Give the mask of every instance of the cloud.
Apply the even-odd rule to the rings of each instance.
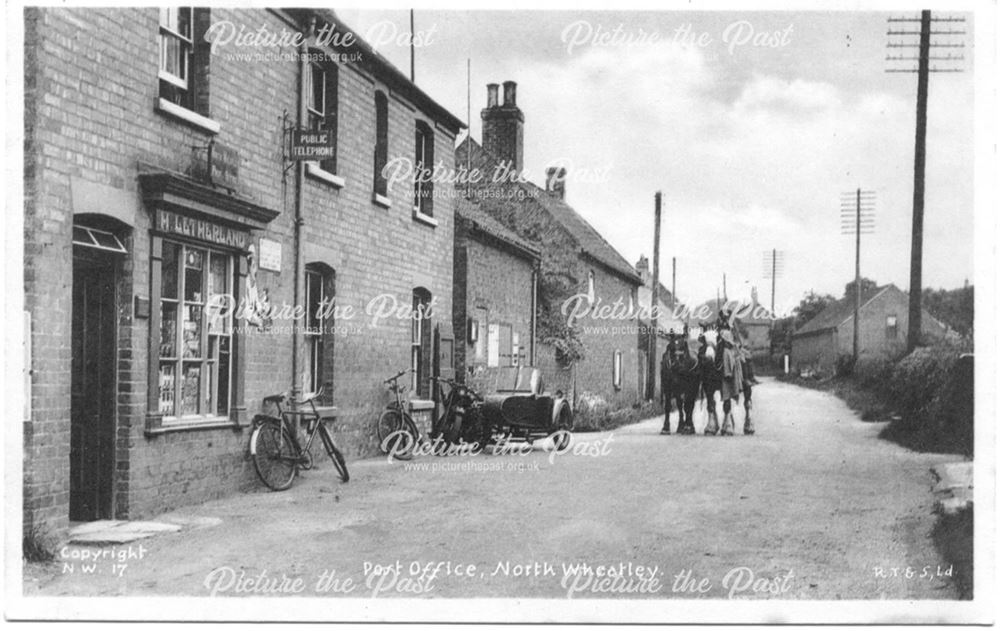
[[[879,191],[878,234],[864,239],[863,274],[906,287],[908,275],[909,221],[912,199],[913,102],[889,93],[850,94],[828,82],[798,78],[790,80],[756,73],[743,83],[734,99],[722,100],[720,85],[732,80],[720,68],[711,66],[698,48],[661,43],[624,50],[591,49],[566,62],[538,63],[517,73],[519,104],[525,112],[526,167],[538,173],[557,159],[608,169],[607,182],[574,181],[572,169],[567,176],[567,199],[632,262],[651,251],[653,192],[661,189],[664,195],[663,256],[679,258],[679,277],[688,287],[682,298],[693,300],[712,297],[724,273],[765,287],[760,252],[776,248],[786,251],[785,297],[794,303],[808,289],[839,293],[854,271],[853,239],[840,235],[839,194],[858,186]],[[942,152],[963,150],[961,133],[953,140],[939,133],[933,135]],[[958,238],[971,243],[970,232],[959,230]]]

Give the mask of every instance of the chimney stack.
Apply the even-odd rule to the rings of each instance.
[[[644,285],[648,285],[649,275],[650,271],[648,258],[644,255],[641,255],[639,260],[636,264],[635,268],[641,279]]]
[[[523,133],[524,115],[516,104],[516,82],[506,80],[503,84],[504,90],[504,102],[501,106],[498,102],[498,85],[494,83],[487,84],[487,107],[481,110],[483,149],[502,163],[508,164],[510,169],[519,173],[523,170]]]
[[[565,168],[559,167],[549,167],[546,171],[546,179],[545,190],[551,195],[561,200],[565,200],[565,184],[567,172]]]

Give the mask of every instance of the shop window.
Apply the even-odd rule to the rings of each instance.
[[[433,132],[427,124],[419,120],[416,125],[415,144],[414,189],[414,199],[413,204],[416,212],[426,217],[433,217],[433,182],[431,176],[434,163],[434,137]]]
[[[620,390],[622,387],[622,352],[619,350],[615,350],[613,356],[613,386],[616,390]]]
[[[375,97],[376,125],[376,141],[374,151],[374,193],[385,198],[388,193],[387,180],[384,171],[388,158],[388,101],[384,92],[376,90]]]
[[[330,64],[323,64],[313,61],[309,65],[306,75],[307,113],[307,128],[316,131],[325,130],[330,132],[336,144],[338,128],[338,70],[336,65]],[[319,168],[331,174],[337,174],[336,145],[335,143],[334,156],[318,162]]]
[[[186,245],[164,240],[163,245],[161,271],[161,290],[158,307],[160,315],[158,411],[168,418],[191,420],[199,418],[224,417],[229,415],[231,400],[233,335],[232,309],[228,308],[228,297],[233,296],[234,261],[231,255],[211,249]]]
[[[430,311],[431,297],[430,292],[423,288],[416,288],[413,293],[412,300],[413,310],[412,315],[411,342],[411,388],[419,398],[429,398],[430,392],[431,329]]]

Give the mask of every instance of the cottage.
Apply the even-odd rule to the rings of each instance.
[[[453,313],[456,348],[455,366],[457,374],[464,379],[484,380],[484,386],[488,388],[490,369],[505,366],[534,365],[536,349],[536,315],[535,306],[540,255],[539,251],[480,208],[478,201],[462,198],[457,202],[455,235]]]
[[[72,520],[139,518],[255,485],[245,454],[251,420],[267,394],[319,390],[339,411],[337,439],[350,455],[372,452],[371,425],[385,400],[381,378],[410,365],[417,397],[429,398],[434,326],[451,323],[454,220],[453,198],[420,183],[387,181],[379,167],[401,156],[423,169],[440,160],[452,163],[455,136],[463,124],[356,37],[328,38],[353,32],[331,11],[210,8],[28,8],[25,12],[25,290],[31,378],[24,442],[24,527],[41,523],[58,532]],[[303,45],[248,50],[205,35],[222,21],[252,31],[304,33]],[[312,143],[291,143],[300,130],[312,130]],[[409,317],[413,307],[434,315],[421,321]],[[327,41],[355,43],[335,48],[317,41],[320,32]],[[293,161],[292,149],[313,159]]]
[[[846,297],[831,304],[795,332],[792,337],[791,364],[797,370],[813,369],[829,374],[834,371],[839,356],[853,354],[854,326],[854,297]],[[859,356],[893,357],[901,354],[907,348],[908,295],[891,283],[864,291],[860,302]],[[922,334],[928,338],[945,337],[946,327],[924,310],[922,316]]]
[[[638,287],[643,283],[631,265],[582,217],[565,201],[567,174],[565,169],[549,168],[544,189],[518,175],[523,174],[524,115],[516,101],[516,82],[508,81],[503,83],[503,103],[499,99],[499,84],[487,85],[487,106],[480,112],[483,123],[483,146],[466,137],[456,150],[456,167],[480,175],[456,187],[456,191],[478,202],[478,207],[540,252],[539,275],[539,297],[540,327],[551,333],[567,324],[561,301],[568,297],[580,316],[573,322],[569,336],[578,340],[584,358],[574,362],[562,361],[563,355],[555,349],[562,341],[539,339],[545,346],[544,352],[536,352],[536,364],[542,368],[548,384],[579,396],[586,394],[598,395],[616,408],[637,402],[642,391],[638,343],[638,323],[634,315]],[[559,296],[559,304],[549,304],[553,296]]]

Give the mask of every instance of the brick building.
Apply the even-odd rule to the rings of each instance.
[[[483,123],[483,146],[467,138],[456,148],[456,169],[467,169],[482,175],[466,185],[479,208],[540,252],[540,301],[552,285],[559,285],[562,293],[583,298],[588,306],[611,305],[617,302],[625,308],[634,307],[641,280],[635,270],[594,228],[565,201],[567,174],[564,169],[549,168],[544,188],[514,174],[523,174],[524,114],[516,103],[516,82],[508,81],[503,83],[503,102],[499,98],[499,84],[487,85],[487,106],[480,112]],[[637,319],[633,318],[601,320],[584,318],[573,325],[585,357],[569,366],[557,360],[554,349],[540,340],[535,362],[542,370],[551,390],[560,389],[574,393],[574,399],[586,394],[598,395],[616,408],[638,402],[641,390]]]
[[[454,138],[463,124],[373,51],[331,12],[308,10],[26,8],[25,13],[25,296],[30,328],[30,406],[24,424],[24,527],[37,523],[59,532],[72,520],[137,518],[255,485],[246,455],[250,420],[268,393],[324,389],[327,401],[339,407],[338,441],[350,456],[373,450],[373,421],[386,399],[380,379],[408,365],[417,368],[416,390],[428,397],[433,325],[451,322],[453,199],[422,185],[380,177],[379,166],[398,156],[420,165],[453,161]],[[302,47],[243,48],[226,41],[226,28],[307,34]],[[297,125],[329,138],[317,162],[287,162],[286,129]],[[416,305],[431,305],[430,319],[368,315]],[[308,308],[305,319],[281,310],[296,306]]]
[[[456,205],[453,311],[456,354],[455,362],[457,374],[467,379],[478,379],[484,388],[488,388],[490,368],[515,365],[533,365],[535,358],[536,313],[535,308],[539,251],[481,209],[475,200],[460,197]]]
[[[854,324],[854,298],[842,298],[829,306],[793,333],[790,364],[797,370],[813,369],[829,374],[834,371],[838,356],[853,354]],[[890,358],[902,354],[907,347],[908,295],[891,283],[863,292],[860,305],[859,355]],[[941,338],[946,335],[947,328],[924,309],[922,317],[922,328],[924,339]]]

